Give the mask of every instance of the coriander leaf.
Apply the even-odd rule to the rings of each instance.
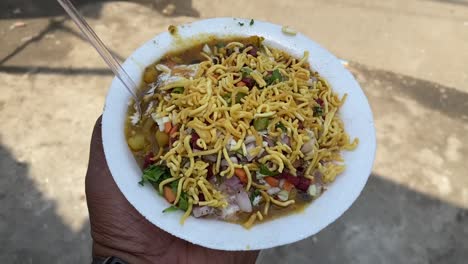
[[[283,132],[287,132],[287,128],[286,127],[283,123],[279,122],[276,124],[276,128],[280,128]]]
[[[270,176],[274,176],[278,174],[277,172],[273,172],[269,170],[269,169],[265,164],[262,164],[261,163],[260,168],[259,172],[264,175]]]
[[[174,206],[171,206],[167,208],[162,211],[164,213],[173,212],[178,210],[180,209]]]
[[[249,76],[250,74],[253,70],[251,68],[247,67],[242,67],[240,71],[241,71],[242,75],[243,78]]]
[[[275,69],[272,73],[265,78],[265,80],[269,86],[270,85],[273,84],[277,79],[279,83],[283,81],[283,77],[278,69]]]
[[[267,117],[261,117],[263,118],[259,118],[255,119],[253,123],[254,127],[257,131],[261,131],[267,129],[269,122],[269,118]]]
[[[234,152],[242,156],[244,156],[244,154],[242,148],[239,149],[235,151]]]
[[[171,175],[167,167],[163,165],[157,165],[153,164],[147,168],[143,171],[142,180],[139,182],[141,186],[142,184],[143,186],[144,182],[148,182],[152,184],[158,184],[163,180],[169,178]]]
[[[188,208],[188,198],[186,193],[184,192],[182,192],[178,203],[178,208],[184,211],[186,211]]]
[[[249,198],[249,199],[252,204],[255,198],[255,194],[252,192]]]
[[[248,95],[244,93],[237,93],[236,96],[236,103],[240,103],[242,98],[243,98]]]
[[[184,87],[176,87],[172,89],[171,93],[182,94],[184,91]]]
[[[224,100],[225,100],[228,105],[232,104],[231,103],[231,93],[227,93],[229,94],[226,94],[222,96]]]
[[[275,80],[279,80],[281,82],[283,79],[283,77],[278,69],[275,69],[272,73],[272,75]]]
[[[244,23],[240,22],[237,23],[241,26],[244,26]]]
[[[249,24],[251,27],[254,23],[254,19],[251,19],[250,23]]]
[[[174,193],[177,193],[178,186],[179,180],[177,180],[172,182],[171,181],[170,186]]]
[[[250,200],[252,202],[253,202],[256,196],[260,195],[260,191],[257,189],[256,189],[251,193]]]
[[[317,107],[313,107],[313,115],[316,117],[323,116],[323,108],[319,106],[315,106]]]

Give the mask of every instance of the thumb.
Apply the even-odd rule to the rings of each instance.
[[[107,165],[104,153],[101,134],[102,128],[101,122],[103,118],[100,116],[97,120],[94,127],[91,140],[90,147],[90,152],[89,157],[88,168],[86,176],[85,184],[87,196],[91,193],[94,193],[104,191],[100,189],[107,189],[113,185],[115,185]]]
[[[103,167],[104,164],[106,168],[107,167],[106,163],[101,162],[105,161],[105,157],[103,149],[102,138],[102,116],[100,116],[95,123],[92,135],[90,147],[89,166],[90,167],[101,166],[99,167]]]

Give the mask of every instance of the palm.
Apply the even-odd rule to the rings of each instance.
[[[93,238],[93,254],[99,256],[117,256],[131,263],[251,263],[255,262],[258,252],[232,252],[213,250],[198,246],[177,238],[161,230],[146,220],[126,199],[120,191],[114,181],[107,166],[102,147],[100,119],[98,119],[93,133],[88,170],[86,177],[86,193],[91,225],[91,234]]]

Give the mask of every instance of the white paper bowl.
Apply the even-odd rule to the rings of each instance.
[[[212,35],[220,37],[257,35],[265,37],[265,43],[288,52],[296,57],[301,57],[306,50],[310,52],[309,61],[313,69],[319,72],[331,85],[334,91],[341,95],[348,92],[347,101],[341,109],[340,114],[345,124],[346,130],[352,138],[358,137],[361,142],[355,151],[344,153],[344,157],[347,168],[336,180],[322,196],[312,203],[302,212],[259,224],[248,230],[239,225],[216,220],[189,218],[183,226],[178,223],[183,212],[165,213],[161,211],[168,206],[167,202],[148,185],[141,187],[138,183],[141,176],[141,171],[126,143],[124,132],[124,122],[130,97],[120,82],[114,78],[107,97],[102,122],[102,132],[104,149],[108,165],[115,181],[126,198],[141,214],[158,227],[180,238],[205,247],[226,250],[253,250],[269,248],[298,241],[317,233],[342,215],[356,199],[364,187],[372,168],[375,153],[376,143],[372,113],[365,95],[353,77],[341,64],[337,58],[302,34],[292,36],[282,33],[281,26],[259,21],[250,26],[250,19],[214,18],[178,26],[178,37],[173,37],[167,32],[160,34],[139,48],[122,65],[135,81],[140,82],[145,66],[155,62],[170,50],[176,50],[190,43],[187,39],[199,39]],[[245,26],[240,26],[238,22],[242,22]]]

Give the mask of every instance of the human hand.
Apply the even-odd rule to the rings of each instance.
[[[115,256],[131,264],[150,263],[248,263],[255,263],[259,251],[251,251],[239,252],[214,250],[195,245],[171,235],[155,226],[144,218],[125,198],[114,181],[108,167],[104,156],[101,133],[101,118],[99,118],[95,125],[91,141],[89,165],[86,177],[86,194],[91,226],[91,233],[93,240],[93,255],[102,257]]]

